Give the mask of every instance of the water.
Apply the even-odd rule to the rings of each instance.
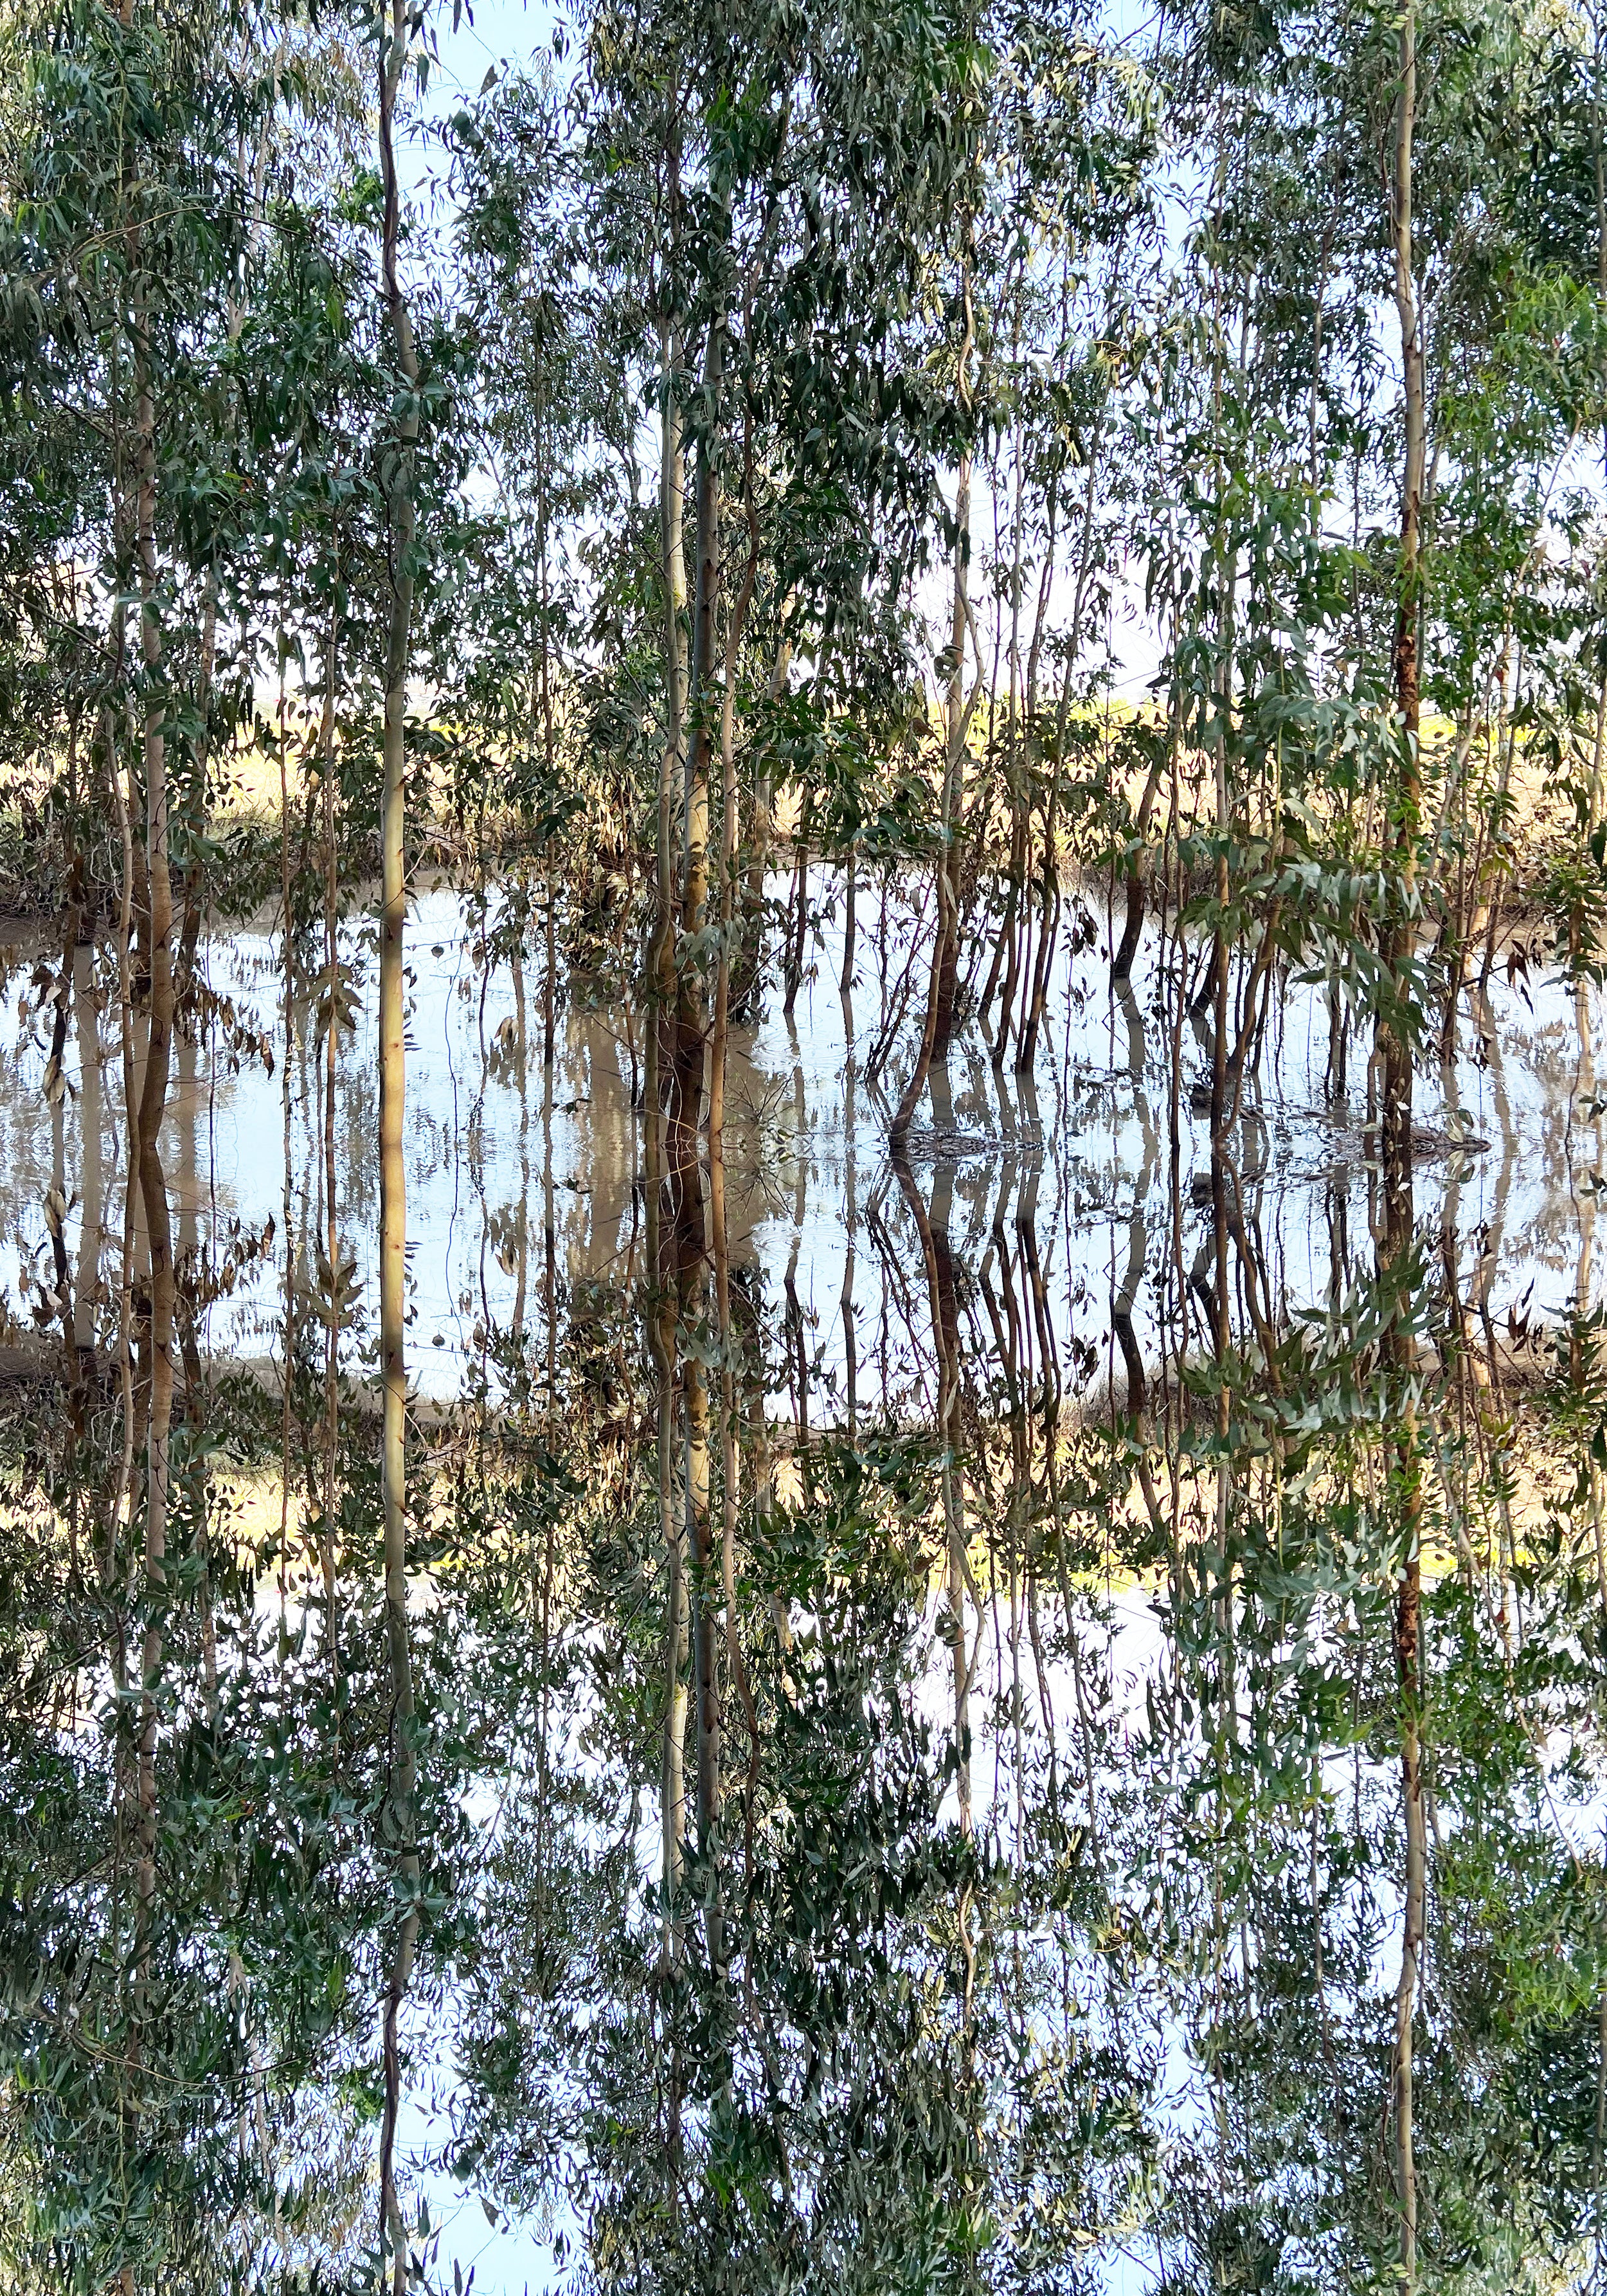
[[[508,1324],[550,1218],[563,1281],[616,1283],[642,1236],[641,1018],[567,1008],[550,1095],[541,1068],[538,960],[528,955],[523,1038],[512,965],[485,963],[476,906],[439,885],[414,903],[410,928],[407,1183],[414,1374],[426,1396],[451,1399],[484,1349],[472,1336]],[[1168,1227],[1175,1180],[1192,1259],[1209,1161],[1209,1113],[1190,1103],[1189,1085],[1209,1066],[1198,1021],[1185,1033],[1177,1168],[1171,1160],[1169,1048],[1142,973],[1125,1004],[1108,996],[1103,945],[1062,963],[1033,1076],[996,1073],[974,1035],[952,1060],[943,1125],[916,1131],[914,1159],[925,1173],[951,1165],[955,1226],[968,1260],[1025,1215],[1061,1271],[1048,1302],[1059,1333],[1073,1332],[1070,1302],[1101,1303],[1130,1266],[1136,1218],[1156,1248]],[[840,996],[841,924],[828,915],[796,1011],[737,1031],[728,1119],[732,1255],[775,1289],[788,1270],[834,1382],[844,1369],[839,1308],[850,1237],[864,1267],[866,1219],[898,1197],[885,1149],[891,1095],[855,1074],[879,1025],[875,935],[862,933],[853,996]],[[207,1328],[218,1357],[269,1364],[283,1337],[283,1237],[323,1234],[322,1106],[307,999],[299,999],[287,1062],[278,937],[268,930],[234,933],[208,950],[209,985],[275,1063],[181,1043],[163,1149],[187,1242],[219,1259],[237,1235],[275,1235]],[[1510,988],[1496,972],[1486,1053],[1465,1044],[1453,1077],[1419,1083],[1419,1127],[1438,1131],[1447,1104],[1461,1109],[1474,1152],[1419,1159],[1420,1218],[1452,1217],[1468,1247],[1491,1241],[1479,1280],[1497,1314],[1529,1292],[1554,1315],[1570,1297],[1598,1150],[1593,1051],[1581,1041],[1575,996],[1554,980]],[[1276,1287],[1292,1309],[1324,1299],[1334,1279],[1332,1215],[1365,1218],[1371,1171],[1358,1092],[1343,1110],[1324,1103],[1329,1019],[1325,994],[1294,983],[1282,1007],[1274,1058],[1246,1109],[1242,1170]],[[0,1238],[12,1314],[25,1300],[45,1244],[41,1203],[53,1179],[51,1113],[40,1091],[46,1054],[29,950],[4,952],[13,1056],[7,1079]],[[338,1216],[368,1301],[375,1279],[377,1099],[372,925],[342,932],[365,999],[337,1075]],[[102,959],[98,1038],[101,1221],[110,1218],[119,1148],[114,985]],[[84,1042],[70,1038],[62,1175],[85,1171]],[[1147,1289],[1140,1285],[1133,1312],[1147,1353],[1158,1343]],[[82,1256],[83,1185],[67,1214],[70,1257]]]
[[[1397,2284],[1396,1988],[1402,1965],[1402,1700],[1394,1648],[1403,1458],[1423,1488],[1427,1939],[1414,2010],[1414,2181],[1426,2284],[1488,2289],[1587,2285],[1596,2230],[1604,1962],[1599,1656],[1607,1623],[1595,1308],[1598,1013],[1569,988],[1499,968],[1450,1072],[1420,1074],[1409,1373],[1391,1371],[1364,1057],[1334,1094],[1323,985],[1290,980],[1214,1177],[1194,1090],[1209,1061],[1147,943],[1129,995],[1113,1000],[1099,933],[1055,971],[1045,1030],[1029,1075],[996,1071],[974,1029],[953,1054],[903,1160],[889,1152],[908,1032],[867,1075],[907,948],[862,886],[856,981],[845,995],[837,899],[789,1018],[775,993],[737,1038],[729,1087],[724,1318],[717,1236],[656,1269],[641,1114],[643,1016],[562,998],[551,1071],[541,1060],[543,968],[488,899],[422,892],[408,924],[412,1656],[423,1920],[403,2004],[398,2168],[419,2275],[480,2288],[1380,2288]],[[213,1003],[182,1049],[165,1142],[187,1342],[171,1542],[155,1603],[117,1501],[123,1200],[115,976],[81,954],[63,1062],[68,1091],[45,1091],[55,957],[11,952],[1,1219],[7,2081],[0,2282],[22,2288],[373,2286],[379,2231],[380,2003],[395,1972],[397,1731],[382,1632],[373,1288],[377,1281],[373,931],[344,929],[361,1008],[333,1075],[340,1309],[332,1419],[324,1046],[272,929],[216,936],[205,953]],[[685,1839],[667,1891],[666,1537],[687,1505],[685,1411],[707,1400],[711,1558],[685,1563]],[[158,1837],[153,1897],[131,1877],[139,1652],[155,1621]],[[676,1362],[665,1466],[648,1321],[667,1301]]]

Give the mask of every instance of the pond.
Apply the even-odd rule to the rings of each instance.
[[[390,2145],[416,2285],[520,2289],[1334,2289],[1392,2284],[1404,2185],[1446,2287],[1585,2286],[1600,2234],[1607,2052],[1598,1605],[1607,1598],[1595,1199],[1603,1157],[1599,1004],[1513,947],[1474,996],[1455,1058],[1419,1072],[1407,1248],[1390,1241],[1367,1060],[1327,982],[1286,978],[1213,1139],[1210,1015],[1191,1004],[1193,947],[1152,932],[1114,990],[1106,914],[1091,892],[1057,947],[1033,1064],[1019,1071],[965,1029],[907,1137],[895,1131],[912,893],[861,882],[852,950],[841,880],[824,879],[808,972],[789,1013],[774,988],[734,1029],[723,1150],[669,1205],[647,1143],[644,1014],[577,978],[555,985],[508,889],[421,888],[407,920],[408,1712],[387,1657],[379,1454],[376,927],[355,906],[340,931],[351,1026],[331,1016],[318,950],[284,950],[275,920],[209,936],[162,1136],[182,1301],[168,1554],[156,1594],[131,1556],[118,1332],[149,1338],[140,1221],[127,1199],[116,959],[109,947],[5,952],[0,1266],[4,1289],[6,2014],[26,2041],[3,2112],[5,2196],[68,2286],[140,2285],[355,2290],[380,2269],[379,2151]],[[392,1773],[405,1744],[417,1775],[401,1832]]]

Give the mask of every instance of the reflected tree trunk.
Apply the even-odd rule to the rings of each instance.
[[[721,1724],[714,1620],[717,1578],[711,1535],[709,1398],[705,1365],[691,1346],[682,1353],[681,1382],[684,1430],[685,1549],[690,1566],[689,1600],[694,1676],[697,1762],[696,1802],[699,1857],[707,1870],[714,1858],[721,1796]],[[701,1301],[701,1250],[685,1248],[693,1241],[684,1226],[678,1282],[679,1324],[687,1332],[694,1331]],[[705,1923],[711,1967],[718,1964],[719,1925],[712,1872],[704,1871]]]
[[[685,1744],[687,1697],[684,1676],[688,1636],[683,1522],[676,1507],[675,1467],[676,1327],[675,1275],[670,1254],[674,1219],[667,1217],[671,1192],[663,1164],[663,1112],[651,1095],[644,1109],[645,1193],[647,1240],[644,1318],[648,1350],[653,1366],[659,1530],[665,1560],[664,1693],[662,1727],[660,1811],[663,1919],[662,1972],[667,1975],[679,1960],[679,1901],[684,1873],[685,1829]]]
[[[100,1286],[102,1207],[102,1156],[99,1012],[94,980],[94,952],[92,943],[81,939],[73,950],[73,991],[79,1058],[79,1131],[81,1150],[79,1251],[73,1300],[74,1381],[80,1395],[94,1360],[95,1340],[95,1304]]]

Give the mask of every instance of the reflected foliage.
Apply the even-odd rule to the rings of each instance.
[[[1117,1167],[1103,1302],[1063,1255],[1078,1162],[877,1163],[835,1308],[751,1228],[728,1255],[636,1193],[606,1264],[547,1230],[552,1148],[521,1201],[482,1215],[506,1288],[477,1318],[455,1400],[416,1399],[409,1529],[422,1931],[404,2030],[404,2189],[415,2276],[445,2287],[477,2252],[462,2202],[521,2274],[578,2287],[1098,2289],[1127,2268],[1165,2291],[1393,2286],[1400,2233],[1390,2135],[1402,1860],[1397,1607],[1405,1535],[1389,1336],[1410,1316],[1425,1562],[1416,1690],[1431,1841],[1426,1955],[1413,2037],[1420,2254],[1446,2289],[1552,2288],[1589,2275],[1601,2158],[1603,1872],[1597,1807],[1603,1632],[1600,1317],[1489,1312],[1488,1235],[1456,1236],[1457,1167],[1436,1174],[1406,1274],[1372,1255],[1365,1169],[1303,1193],[1333,1246],[1323,1298],[1301,1297],[1259,1236],[1288,1200],[1193,1189],[1145,1209],[1150,1169]],[[363,1298],[344,1309],[302,1254],[291,1263],[273,1360],[247,1372],[208,1345],[230,1294],[189,1306],[162,1611],[155,1894],[141,1903],[134,1853],[144,1580],[128,1539],[115,1363],[96,1346],[12,1348],[4,1472],[5,2270],[18,2287],[362,2288],[379,2268],[373,2152],[383,2087],[376,2019],[400,1904],[389,1784],[398,1729],[381,1589],[377,1417]],[[516,1043],[487,1034],[485,1068],[517,1103],[530,1082]],[[323,1333],[334,1323],[338,1378],[332,1452]]]

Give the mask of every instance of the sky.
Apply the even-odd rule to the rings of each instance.
[[[488,70],[506,63],[524,61],[550,39],[553,27],[563,12],[548,0],[479,0],[471,13],[464,8],[454,29],[451,0],[441,0],[432,20],[439,49],[439,86],[432,84],[430,111],[447,110],[480,92]]]

